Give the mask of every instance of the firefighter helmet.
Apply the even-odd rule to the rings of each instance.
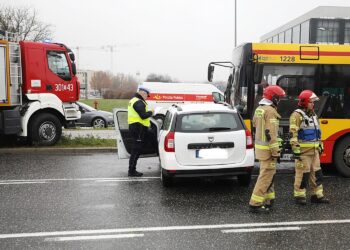
[[[274,86],[269,86],[264,89],[263,96],[264,98],[269,100],[273,102],[276,106],[280,98],[281,97],[285,96],[285,91],[280,87],[276,85],[272,85]]]
[[[318,101],[319,99],[315,93],[313,91],[309,90],[303,90],[299,95],[298,100],[299,98],[298,106],[302,107],[307,108],[307,106],[309,102]]]

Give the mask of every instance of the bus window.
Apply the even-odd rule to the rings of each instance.
[[[349,111],[350,103],[350,89],[350,65],[319,65],[318,72],[319,82],[318,91],[314,93],[326,100],[326,102],[322,114],[322,118],[350,118],[350,109]]]
[[[267,81],[269,85],[278,85],[284,89],[286,93],[286,97],[282,98],[278,106],[278,110],[282,117],[283,118],[289,118],[292,112],[297,108],[298,96],[302,90],[307,89],[314,91],[315,87],[315,82],[314,78],[315,72],[315,65],[264,65],[263,74],[263,79]]]
[[[344,113],[345,117],[350,118],[350,82],[348,87],[346,87],[345,92],[344,103],[343,110],[344,108]]]

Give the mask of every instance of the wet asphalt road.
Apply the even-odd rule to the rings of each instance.
[[[291,169],[286,168],[276,176],[277,203],[274,212],[265,216],[247,213],[247,205],[256,177],[249,188],[239,186],[235,180],[193,180],[179,181],[173,188],[163,189],[160,182],[158,162],[157,158],[140,159],[138,170],[145,173],[144,178],[132,179],[126,177],[127,161],[117,159],[116,154],[68,154],[0,155],[0,249],[350,249],[349,233],[350,229],[350,180],[334,175],[325,176],[324,184],[326,193],[333,202],[329,205],[321,205],[309,204],[302,208],[294,204],[291,196],[293,178]]]

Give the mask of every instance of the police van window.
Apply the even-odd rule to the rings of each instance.
[[[56,51],[49,51],[47,54],[48,66],[51,71],[64,80],[71,80],[71,76],[68,63],[66,56],[64,52]]]
[[[212,93],[214,102],[223,102],[224,100],[224,96],[221,94],[217,92],[214,92]]]

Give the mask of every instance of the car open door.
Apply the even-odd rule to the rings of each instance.
[[[113,109],[114,122],[115,126],[116,133],[118,154],[119,159],[124,159],[129,158],[131,153],[132,143],[132,139],[127,121],[127,109]],[[142,149],[140,157],[150,157],[158,155],[158,136],[160,128],[160,124],[154,119],[150,117],[151,125],[146,134],[145,139],[144,145]]]

